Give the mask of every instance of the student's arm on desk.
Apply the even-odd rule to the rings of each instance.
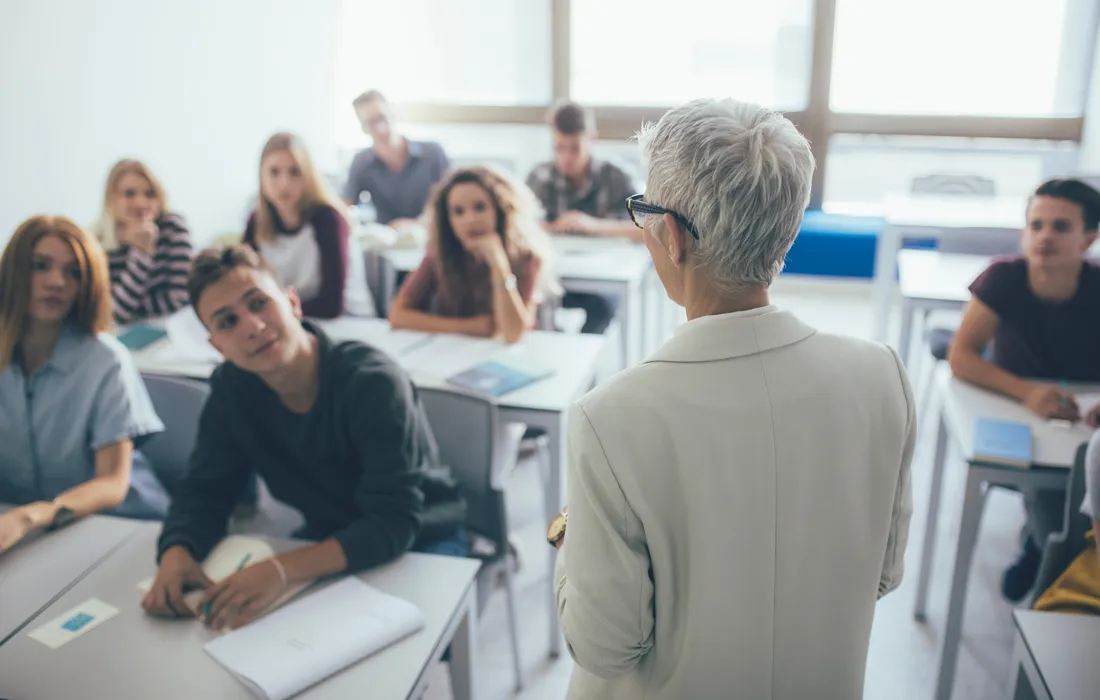
[[[420,310],[427,307],[437,287],[435,281],[434,258],[426,255],[416,270],[409,273],[391,304],[388,317],[392,327],[396,329],[413,330],[431,333],[450,333],[486,337],[492,337],[496,332],[494,318],[490,315],[461,318],[447,317]]]
[[[60,494],[52,501],[38,501],[15,508],[0,516],[0,553],[12,547],[33,530],[45,528],[52,524],[59,509],[63,506],[72,510],[76,516],[84,516],[117,506],[124,500],[128,492],[132,462],[133,445],[131,439],[125,439],[95,450],[95,470],[93,478]]]
[[[249,475],[249,459],[239,448],[232,434],[232,412],[235,407],[226,403],[226,395],[233,390],[223,385],[222,367],[211,378],[211,393],[203,409],[188,472],[177,488],[158,543],[158,559],[170,548],[177,545],[185,547],[194,558],[201,561],[226,534],[229,517],[246,485]]]
[[[616,237],[627,238],[636,242],[641,242],[643,231],[636,226],[629,220],[606,218],[599,218],[577,211],[567,211],[559,216],[556,220],[545,227],[550,231],[560,233],[571,233],[580,232],[586,235],[598,237]]]
[[[1075,420],[1079,417],[1072,395],[1053,386],[1037,384],[1023,379],[997,366],[983,356],[985,349],[992,340],[1000,321],[998,315],[975,296],[968,304],[962,321],[949,350],[948,360],[953,374],[960,379],[1012,398],[1026,405],[1031,411],[1044,418],[1061,418]],[[1060,401],[1069,401],[1064,406]]]
[[[564,543],[558,556],[555,574],[555,588],[559,619],[569,652],[578,665],[601,678],[611,678],[628,673],[652,649],[654,630],[654,585],[650,572],[651,564],[642,524],[624,495],[583,406],[576,405],[569,413],[570,472],[568,482],[569,520]]]
[[[897,367],[907,406],[905,437],[901,459],[898,480],[895,490],[890,528],[878,590],[879,599],[896,589],[901,584],[904,573],[904,560],[913,508],[911,486],[911,464],[914,452],[917,432],[916,407],[908,377],[896,352],[890,349]]]

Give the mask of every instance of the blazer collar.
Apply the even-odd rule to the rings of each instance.
[[[773,305],[752,310],[697,318],[680,326],[671,339],[649,357],[645,362],[705,362],[747,356],[794,344],[812,336],[816,331],[789,312],[780,310]]]

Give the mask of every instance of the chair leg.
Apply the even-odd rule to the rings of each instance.
[[[507,607],[507,613],[515,679],[515,692],[520,692],[523,688],[523,677],[519,644],[518,613],[516,589],[512,563],[509,561],[503,570]]]

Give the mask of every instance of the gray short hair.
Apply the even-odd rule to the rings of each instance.
[[[754,285],[769,285],[782,269],[785,257],[796,237],[809,199],[814,162],[808,141],[785,116],[759,106],[730,99],[700,99],[670,110],[655,124],[646,125],[638,135],[648,167],[646,201],[678,212],[694,223],[700,238],[694,245],[693,254],[719,285],[732,292]]]

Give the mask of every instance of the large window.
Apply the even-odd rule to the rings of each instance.
[[[886,136],[841,134],[832,137],[828,145],[829,161],[824,187],[824,203],[827,210],[842,213],[880,214],[880,202],[886,195],[911,193],[916,179],[934,175],[958,176],[982,181],[996,196],[1025,197],[1044,179],[1073,173],[1078,162],[1074,143],[1012,139]]]
[[[588,104],[614,106],[665,106],[700,97],[731,96],[785,110],[802,110],[807,103],[810,68],[813,0],[676,0],[575,0],[571,6],[570,72],[572,97]]]
[[[404,0],[388,2],[357,0],[343,0],[339,40],[338,89],[349,100],[366,88],[377,88],[394,102],[470,105],[545,105],[551,101],[551,63],[550,0],[479,0],[475,3],[450,0]]]
[[[1031,116],[1076,116],[1082,113],[1087,53],[1091,40],[1093,3],[1079,0],[836,0],[836,9],[831,86],[831,107],[834,111],[891,114]]]

